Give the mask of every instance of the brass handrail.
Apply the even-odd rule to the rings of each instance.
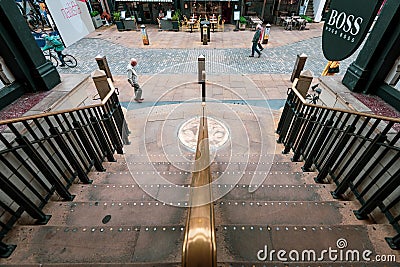
[[[74,112],[76,111],[89,109],[104,106],[113,94],[117,92],[113,85],[110,78],[107,79],[111,89],[107,96],[103,99],[101,103],[97,104],[88,105],[86,106],[67,109],[56,111],[47,112],[39,114],[32,115],[26,116],[22,116],[17,118],[2,120],[0,120],[0,126],[3,125],[31,120],[38,119],[45,117],[56,115],[61,115],[59,114]]]
[[[304,105],[312,107],[322,108],[323,109],[335,111],[340,112],[348,113],[361,116],[370,117],[370,118],[383,120],[390,121],[396,123],[400,123],[400,118],[395,118],[378,115],[366,113],[350,110],[338,108],[335,108],[324,106],[309,103],[308,104],[304,98],[296,88],[298,80],[298,78],[296,78],[293,83],[291,89],[296,95]]]
[[[190,207],[188,211],[188,215],[186,225],[182,253],[182,266],[186,267],[191,266],[202,267],[216,267],[216,247],[215,228],[214,209],[212,201],[212,189],[211,185],[212,179],[210,168],[210,160],[208,134],[207,118],[203,116],[200,120],[199,132],[195,160],[195,170],[192,176],[190,199]]]

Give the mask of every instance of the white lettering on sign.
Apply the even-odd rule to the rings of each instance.
[[[347,41],[354,42],[355,40],[355,36],[360,32],[361,26],[364,20],[362,17],[357,17],[352,14],[347,14],[344,12],[340,12],[340,14],[338,10],[333,9],[330,16],[328,21],[326,24],[325,30],[335,35],[337,35]]]
[[[64,18],[69,18],[73,17],[82,13],[80,8],[76,2],[75,1],[71,1],[66,3],[66,7],[63,7],[61,10],[62,15],[63,13]]]

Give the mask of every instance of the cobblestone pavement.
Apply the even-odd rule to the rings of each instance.
[[[183,44],[182,48],[164,49],[133,46],[127,42],[127,36],[133,36],[138,37],[140,33],[118,32],[112,34],[125,34],[120,42],[115,42],[119,37],[114,37],[113,41],[109,38],[97,38],[93,36],[85,38],[70,46],[66,51],[76,57],[79,65],[74,69],[64,68],[59,68],[61,73],[90,73],[98,67],[93,57],[100,54],[106,56],[112,73],[118,75],[124,75],[130,57],[136,57],[139,62],[137,69],[139,74],[152,74],[163,73],[168,74],[197,73],[197,57],[203,54],[206,58],[206,69],[208,73],[219,74],[233,73],[252,74],[287,74],[291,73],[298,54],[305,53],[308,57],[305,67],[313,72],[316,78],[320,75],[327,62],[323,55],[321,46],[322,42],[321,35],[302,40],[278,46],[268,44],[262,52],[261,58],[249,58],[250,50],[247,39],[240,45],[244,48],[238,48],[234,43],[231,48],[217,48],[198,45],[187,49]],[[356,54],[341,63],[342,73],[355,58]],[[220,47],[227,47],[226,43],[222,39]],[[172,36],[172,32],[159,34],[168,34],[166,38]],[[247,36],[251,36],[253,32],[248,32]],[[235,32],[223,33],[234,35]],[[180,43],[186,41],[179,38]],[[189,36],[194,36],[189,33],[185,33]]]

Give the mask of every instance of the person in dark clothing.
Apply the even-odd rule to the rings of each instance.
[[[258,50],[257,46],[260,38],[261,32],[260,28],[257,28],[252,40],[252,52],[250,56],[248,57],[254,57],[254,53],[257,52],[259,58],[261,56],[261,52]]]

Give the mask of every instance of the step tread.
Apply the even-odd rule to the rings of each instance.
[[[106,225],[103,221],[108,215],[112,217],[105,223],[109,226],[116,225],[172,225],[185,223],[187,209],[183,208],[185,203],[181,203],[181,207],[168,205],[157,201],[151,201],[125,202],[121,201],[115,202],[107,202],[93,201],[91,202],[50,202],[43,210],[44,213],[52,216],[47,225],[64,226],[89,226],[87,225],[97,226]],[[19,222],[19,225],[35,223],[29,217],[23,217]]]
[[[323,185],[318,184],[288,185],[264,185],[228,184],[213,184],[213,196],[221,196],[223,200],[255,200],[272,201],[276,200],[287,201],[294,201],[298,200],[309,201],[332,200],[331,196],[327,199],[323,198],[324,193],[329,187],[332,191],[335,187],[331,184]],[[76,195],[74,200],[75,202],[90,201],[153,201],[163,195],[177,194],[177,188],[187,188],[191,185],[184,184],[180,185],[157,184],[151,185],[146,184],[144,185],[128,184],[124,185],[96,184],[73,186],[70,190],[71,194]],[[188,197],[184,199],[188,201]]]
[[[250,226],[228,225],[223,225],[218,227],[217,236],[217,248],[219,252],[218,262],[237,262],[258,263],[279,262],[275,253],[272,261],[268,258],[264,261],[260,261],[257,257],[258,250],[263,250],[267,245],[267,251],[284,249],[288,254],[292,250],[300,251],[307,250],[313,250],[317,252],[317,255],[321,255],[321,250],[330,248],[339,250],[336,243],[340,239],[345,239],[348,246],[341,250],[360,250],[358,251],[371,250],[375,256],[377,251],[369,238],[369,232],[373,231],[371,226],[359,225],[333,226],[304,226],[300,225],[294,226],[290,226],[282,225],[276,226],[254,225]],[[320,262],[318,260],[318,267]]]
[[[17,248],[10,258],[4,260],[5,263],[9,262],[15,264],[38,263],[36,264],[57,263],[128,263],[149,262],[176,263],[181,261],[181,253],[184,231],[183,225],[176,225],[172,226],[161,226],[153,227],[129,226],[111,227],[107,226],[83,227],[76,226],[72,227],[46,226],[37,227],[33,226],[17,226],[13,231],[13,237],[8,239],[7,242],[17,244]]]
[[[353,211],[356,207],[353,202],[347,201],[338,202],[336,201],[251,201],[225,201],[221,200],[216,203],[215,208],[215,212],[220,215],[216,219],[216,224],[241,224],[246,225],[257,224],[280,225],[278,224],[299,225],[336,225],[352,223],[353,224],[359,224],[372,223],[368,220],[360,221],[355,218]]]

